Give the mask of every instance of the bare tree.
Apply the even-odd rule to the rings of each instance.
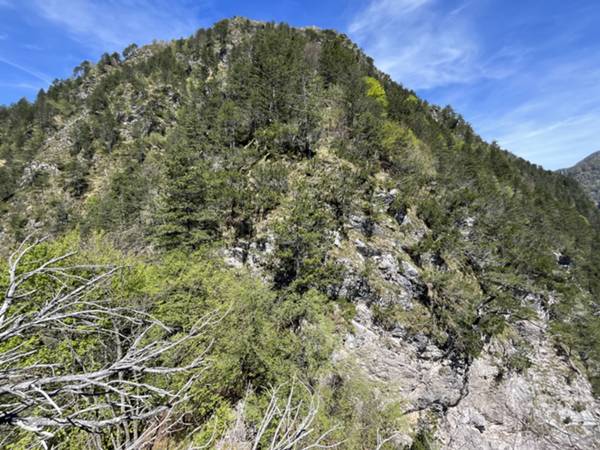
[[[253,440],[252,450],[257,450],[261,448],[267,448],[271,450],[307,450],[315,448],[333,448],[338,447],[340,443],[327,444],[323,443],[336,428],[330,429],[321,434],[315,434],[315,426],[314,422],[319,409],[319,397],[303,384],[299,384],[307,391],[310,401],[306,404],[302,400],[294,401],[294,397],[297,383],[291,385],[287,398],[282,401],[279,395],[282,386],[273,389],[269,404],[264,414],[260,425]],[[262,447],[263,437],[268,430],[274,428],[267,447]]]
[[[390,435],[389,436],[384,438],[381,434],[379,430],[377,430],[377,435],[376,439],[377,445],[375,449],[376,450],[383,450],[385,445],[389,443],[393,443],[394,440],[401,435],[399,432],[394,432]]]
[[[109,281],[121,268],[115,267],[69,264],[75,253],[70,253],[40,261],[33,260],[34,249],[43,241],[27,238],[8,259],[6,287],[0,309],[0,435],[6,437],[25,432],[34,434],[43,448],[56,446],[61,431],[75,428],[88,432],[90,445],[100,448],[143,448],[176,426],[180,418],[177,407],[188,399],[189,389],[202,371],[205,350],[189,361],[176,350],[195,341],[207,342],[202,332],[217,320],[215,313],[205,316],[187,332],[173,330],[140,308],[121,306],[110,296]],[[46,343],[52,348],[62,344],[63,356],[49,361]],[[88,342],[94,347],[83,356],[73,346],[76,342]]]
[[[217,443],[216,448],[223,450],[257,450],[261,449],[276,450],[300,450],[337,448],[342,442],[327,443],[327,439],[337,428],[332,428],[324,432],[318,432],[315,422],[319,409],[319,397],[303,384],[296,381],[290,387],[287,396],[280,396],[286,385],[272,388],[269,403],[262,415],[261,421],[257,429],[248,429],[244,419],[246,398],[238,405],[236,413],[236,422],[224,437]],[[298,384],[306,390],[308,401],[295,399]]]

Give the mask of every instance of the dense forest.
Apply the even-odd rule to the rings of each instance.
[[[544,170],[484,140],[450,107],[432,106],[376,69],[372,61],[342,34],[238,19],[223,21],[188,38],[103,55],[97,63],[83,62],[68,80],[57,80],[32,103],[25,100],[0,109],[0,285],[5,294],[0,311],[0,440],[2,448],[314,448],[318,445],[352,449],[436,448],[436,425],[452,404],[411,406],[401,397],[384,400],[386,390],[338,354],[353,330],[359,304],[366,303],[376,329],[391,335],[401,329],[406,339],[428,339],[453,369],[467,372],[493,342],[510,341],[511,351],[499,356],[497,381],[530,370],[533,344],[520,331],[519,325],[542,315],[554,350],[600,394],[600,213],[574,179]],[[389,244],[392,265],[413,268],[401,272],[405,287],[380,276],[382,268],[373,264]]]

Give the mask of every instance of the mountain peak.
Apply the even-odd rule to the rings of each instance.
[[[560,170],[559,172],[571,177],[578,181],[594,202],[600,206],[600,150],[591,154],[570,168]]]
[[[11,381],[2,391],[2,404],[11,406],[0,426],[6,446],[35,442],[109,448],[149,447],[261,448],[322,447],[405,449],[438,447],[470,450],[508,446],[519,448],[593,448],[600,439],[600,313],[600,216],[576,181],[540,168],[484,140],[451,107],[432,106],[385,74],[348,37],[333,31],[258,22],[236,16],[186,38],[102,56],[98,64],[81,63],[71,78],[55,83],[32,103],[24,101],[0,110],[0,256],[0,283],[7,292],[0,320],[0,379]],[[45,308],[65,298],[70,309],[66,321],[61,309]],[[2,341],[5,329],[14,330],[9,341]],[[30,246],[32,235],[46,236]]]

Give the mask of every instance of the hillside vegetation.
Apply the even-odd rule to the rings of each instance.
[[[600,205],[600,152],[595,152],[584,159],[572,167],[559,170],[560,173],[571,177],[578,181],[591,198],[596,204]]]
[[[24,240],[49,236],[24,255],[20,273],[72,251],[77,253],[28,279],[20,288],[26,301],[10,303],[9,313],[19,315],[90,279],[100,270],[114,272],[82,297],[150,315],[167,330],[141,333],[121,316],[72,316],[59,327],[38,327],[30,334],[3,337],[0,319],[0,354],[22,348],[28,355],[0,361],[0,433],[3,447],[18,449],[43,444],[55,448],[169,448],[206,445],[210,448],[307,448],[314,442],[351,449],[435,448],[437,426],[454,402],[411,403],[362,371],[359,357],[342,358],[364,304],[378,333],[402,333],[407,343],[425,339],[467,383],[470,366],[495,342],[507,342],[511,349],[498,357],[497,383],[530,370],[535,345],[519,327],[539,316],[557,359],[569,362],[569,377],[586,377],[597,396],[600,385],[600,213],[574,179],[545,170],[482,140],[452,108],[432,106],[376,69],[372,61],[344,36],[334,32],[260,23],[238,18],[221,22],[186,39],[125,49],[122,54],[103,55],[97,64],[83,62],[69,79],[57,81],[33,103],[24,100],[0,110],[0,234],[4,259]],[[169,343],[191,336],[151,361],[144,370],[114,371],[121,392],[103,392],[104,384],[66,391],[53,385],[46,393],[53,401],[35,393],[21,402],[9,388],[14,367],[50,364],[36,369],[41,377],[103,369],[146,340]],[[140,402],[135,393],[154,385],[130,419],[95,427],[101,419],[116,417],[124,396]],[[288,397],[301,416],[311,416],[309,435],[285,424]],[[11,261],[0,267],[0,287],[9,292]],[[185,393],[185,401],[173,402],[158,387]],[[284,428],[297,437],[278,447],[274,443]],[[211,318],[199,336],[193,327],[208,314]],[[151,367],[187,367],[186,371],[163,373]],[[171,413],[149,414],[166,401]],[[271,402],[281,406],[267,422]],[[104,338],[95,329],[118,330]],[[125,349],[110,342],[120,335]],[[202,356],[202,365],[189,365]]]

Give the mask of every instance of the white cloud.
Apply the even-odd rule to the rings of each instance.
[[[156,39],[170,39],[189,35],[199,26],[198,19],[200,8],[206,3],[196,1],[174,2],[163,0],[144,1],[140,0],[109,0],[105,1],[85,0],[34,0],[35,13],[63,28],[77,41],[98,51],[109,51],[120,50],[132,43],[144,44]]]
[[[2,57],[0,57],[0,64],[4,64],[10,66],[39,80],[47,84],[51,84],[50,77],[43,73],[33,69],[27,67]]]
[[[40,51],[44,50],[44,48],[38,45],[34,44],[22,44],[22,47],[28,50],[35,51]]]
[[[571,165],[593,151],[600,149],[600,92],[597,81],[600,77],[598,45],[592,45],[588,34],[594,25],[581,10],[569,7],[560,10],[576,17],[576,22],[565,16],[558,29],[552,19],[537,15],[510,18],[493,24],[495,28],[490,34],[485,26],[495,8],[482,2],[452,0],[372,0],[356,14],[349,26],[349,33],[374,59],[378,67],[409,88],[417,90],[431,101],[442,104],[450,103],[474,125],[475,130],[488,140],[496,140],[505,148],[550,170]],[[541,36],[530,34],[527,27],[537,26],[540,30],[540,23],[555,31]]]
[[[27,83],[10,83],[0,82],[0,86],[3,87],[14,88],[25,89],[35,91],[40,90],[40,89],[45,86],[37,86],[33,84]]]
[[[592,152],[600,149],[597,127],[600,114],[596,112],[571,117],[567,119],[546,123],[539,123],[533,119],[521,124],[514,123],[513,129],[506,134],[499,137],[498,141],[501,146],[511,149],[517,154],[533,161],[543,161],[543,165],[548,169],[557,169],[571,166]]]
[[[514,77],[506,82],[496,95],[511,98],[511,104],[501,113],[482,112],[476,121],[483,135],[490,139],[496,139],[500,145],[527,159],[541,163],[548,169],[555,169],[571,166],[592,152],[600,149],[600,134],[598,127],[600,120],[600,92],[597,88],[597,81],[600,77],[600,70],[593,61],[576,57],[574,61],[564,60],[555,61],[541,71],[521,77]],[[514,95],[515,92],[524,92],[524,95]]]
[[[445,12],[441,10],[441,2],[437,0],[372,0],[366,8],[356,14],[349,26],[350,33],[374,59],[378,67],[408,87],[414,89],[428,89],[455,83],[464,83],[486,77],[499,77],[505,75],[505,71],[496,71],[490,62],[480,61],[480,50],[477,44],[477,38],[469,27],[469,21],[465,19],[465,12],[469,7],[469,3],[464,3],[453,10]]]
[[[391,19],[403,18],[426,5],[431,4],[433,0],[372,0],[366,9],[357,13],[354,19],[350,25],[350,32],[354,33],[363,32],[371,32],[376,27],[380,27]]]

